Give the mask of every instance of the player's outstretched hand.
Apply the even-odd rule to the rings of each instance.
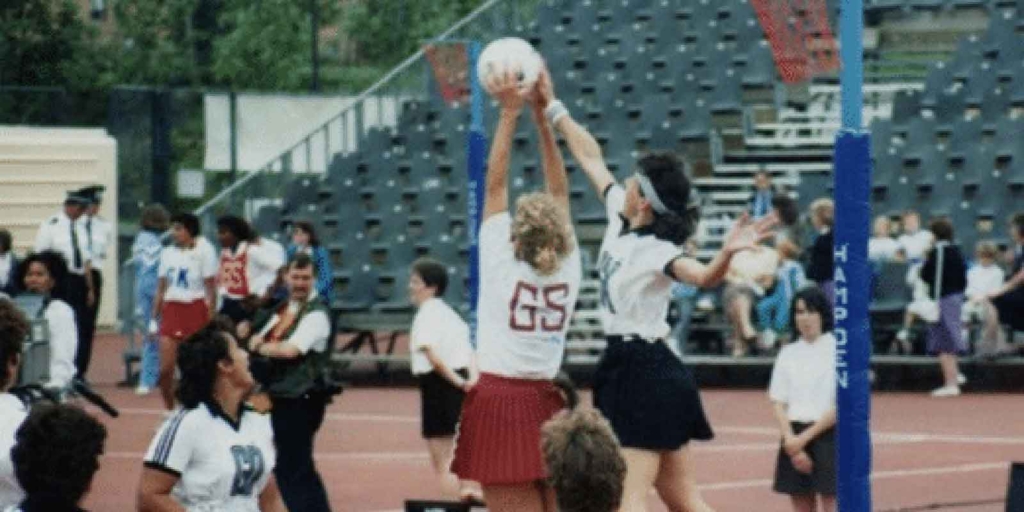
[[[541,68],[536,82],[527,92],[525,98],[535,109],[542,111],[553,101],[555,101],[554,86],[545,63]]]
[[[506,63],[501,69],[490,74],[485,85],[486,90],[498,101],[503,110],[513,111],[517,112],[523,107],[525,93],[522,89],[519,79],[521,73],[521,69],[519,65],[514,63]]]
[[[752,221],[748,213],[744,213],[732,227],[726,237],[723,247],[723,251],[730,255],[745,250],[752,249],[765,240],[775,235],[774,228],[778,222],[777,216],[774,212],[756,221]]]

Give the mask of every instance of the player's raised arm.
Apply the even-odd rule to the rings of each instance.
[[[558,147],[552,125],[544,114],[546,108],[554,96],[550,76],[546,68],[542,68],[537,81],[529,95],[534,119],[540,138],[540,145],[542,157],[542,164],[547,191],[568,209],[569,195],[569,184],[563,159]]]
[[[512,140],[516,127],[520,111],[524,101],[520,93],[518,80],[519,68],[514,66],[507,66],[502,70],[490,74],[485,84],[485,88],[500,104],[499,120],[491,143],[486,180],[485,203],[483,216],[485,220],[491,216],[508,210],[508,189],[507,178]]]
[[[587,130],[572,119],[564,105],[554,97],[553,89],[549,87],[545,89],[539,89],[542,95],[547,95],[545,99],[546,104],[545,115],[549,121],[562,135],[565,139],[570,151],[591,182],[599,197],[604,201],[604,192],[616,181],[607,167],[599,144]],[[546,83],[551,84],[550,78],[545,71],[541,76],[548,79]]]

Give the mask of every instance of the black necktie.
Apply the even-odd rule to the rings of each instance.
[[[91,216],[87,219],[86,224],[87,236],[88,240],[87,241],[89,250],[92,251],[92,239],[91,222],[92,218]]]
[[[79,269],[82,265],[82,258],[77,235],[73,219],[70,223],[70,232],[73,251],[73,263],[74,269]]]

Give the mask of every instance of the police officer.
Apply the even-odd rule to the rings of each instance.
[[[95,301],[88,307],[88,311],[83,328],[85,343],[81,343],[76,356],[76,366],[79,370],[79,374],[83,376],[87,373],[91,358],[92,348],[92,341],[94,337],[97,319],[102,298],[103,284],[102,272],[108,253],[112,229],[110,223],[98,216],[101,207],[105,187],[101,185],[94,185],[80,189],[79,194],[88,201],[85,212],[81,220],[84,224],[87,237],[88,248],[91,255],[91,275],[95,293]]]
[[[289,510],[308,512],[330,512],[326,491],[313,461],[314,437],[322,424],[330,395],[317,389],[316,376],[327,362],[331,327],[327,306],[317,296],[315,284],[316,267],[308,254],[298,254],[288,264],[286,278],[290,297],[273,310],[269,321],[261,327],[258,319],[255,324],[260,331],[250,339],[250,350],[269,361],[269,368],[259,378],[269,396],[271,404],[271,419],[278,456],[275,473],[281,493]]]
[[[60,253],[67,261],[68,271],[65,290],[55,290],[54,295],[62,298],[74,309],[79,342],[78,354],[84,351],[91,353],[92,333],[87,333],[85,329],[90,313],[89,307],[97,301],[96,290],[92,277],[92,255],[89,250],[89,239],[82,217],[89,202],[79,189],[68,193],[61,211],[45,220],[41,224],[35,240],[34,251],[39,252],[50,250]],[[78,376],[84,378],[84,368],[76,362]]]

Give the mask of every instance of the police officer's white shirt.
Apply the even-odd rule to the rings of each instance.
[[[788,417],[791,421],[809,423],[817,421],[836,404],[836,340],[831,333],[824,333],[813,344],[801,339],[783,347],[776,359],[773,369],[769,389],[769,396],[772,401],[786,404]]]
[[[243,408],[236,426],[217,408],[201,403],[197,408],[180,410],[164,422],[148,449],[144,458],[144,466],[181,477],[172,490],[171,496],[189,512],[259,512],[259,495],[268,483],[276,462],[276,454],[271,423],[269,416]]]
[[[469,327],[463,319],[446,303],[442,299],[433,297],[421,304],[414,318],[410,332],[411,354],[411,370],[414,375],[422,375],[433,371],[433,367],[426,355],[424,349],[429,347],[434,354],[448,367],[455,370],[466,368],[470,365],[472,350]]]
[[[202,237],[197,237],[192,248],[183,248],[175,245],[162,250],[159,271],[159,276],[166,279],[166,290],[164,296],[164,302],[190,303],[205,298],[205,280],[216,276],[218,268],[217,256],[212,245]]]
[[[13,255],[12,251],[8,251],[8,252],[0,256],[0,288],[7,286],[9,281],[16,279],[16,276],[12,274],[13,266]]]
[[[279,269],[286,264],[286,252],[283,246],[275,241],[262,236],[256,244],[249,244],[248,252],[249,256],[249,285],[251,293],[262,297],[266,292],[276,281]]]
[[[16,397],[7,393],[0,393],[0,511],[6,507],[17,506],[25,497],[15,477],[10,455],[11,450],[15,443],[15,433],[29,413],[23,403]]]
[[[601,318],[606,335],[635,335],[648,340],[665,339],[671,331],[667,318],[673,280],[665,271],[667,265],[682,255],[681,250],[671,242],[663,241],[648,233],[629,231],[623,232],[624,222],[620,215],[625,204],[625,191],[619,184],[610,186],[606,194],[606,208],[609,221],[601,246],[598,264],[601,281]]]
[[[312,311],[300,319],[291,336],[282,341],[297,348],[303,356],[310,351],[321,352],[326,351],[328,338],[330,334],[330,321],[325,311]],[[259,336],[264,338],[281,320],[280,315],[275,313],[260,332]],[[305,304],[294,301],[289,301],[288,308],[291,314],[298,314]],[[307,301],[318,300],[318,295],[314,289]]]
[[[83,276],[85,263],[91,260],[92,256],[89,251],[89,240],[83,223],[84,217],[79,217],[78,221],[73,221],[62,211],[43,222],[38,230],[34,245],[34,252],[41,252],[47,250],[53,250],[63,255],[66,260],[70,272]],[[76,267],[71,233],[72,223],[75,227],[81,260],[81,264]]]
[[[481,224],[479,237],[480,263],[480,292],[478,305],[477,350],[480,371],[513,378],[536,379],[552,379],[557,373],[564,354],[565,338],[576,303],[582,274],[579,248],[574,239],[572,249],[552,276],[540,276],[528,263],[515,259],[513,244],[510,239],[512,220],[507,211],[491,216]]]
[[[112,226],[108,221],[96,216],[83,216],[85,231],[92,234],[88,240],[90,253],[92,256],[92,264],[94,269],[101,270],[108,255],[109,246],[111,241]]]
[[[78,338],[74,312],[68,304],[60,300],[52,299],[48,304],[44,314],[48,324],[50,348],[50,379],[47,386],[63,388],[68,386],[76,373],[74,362],[78,346]]]

